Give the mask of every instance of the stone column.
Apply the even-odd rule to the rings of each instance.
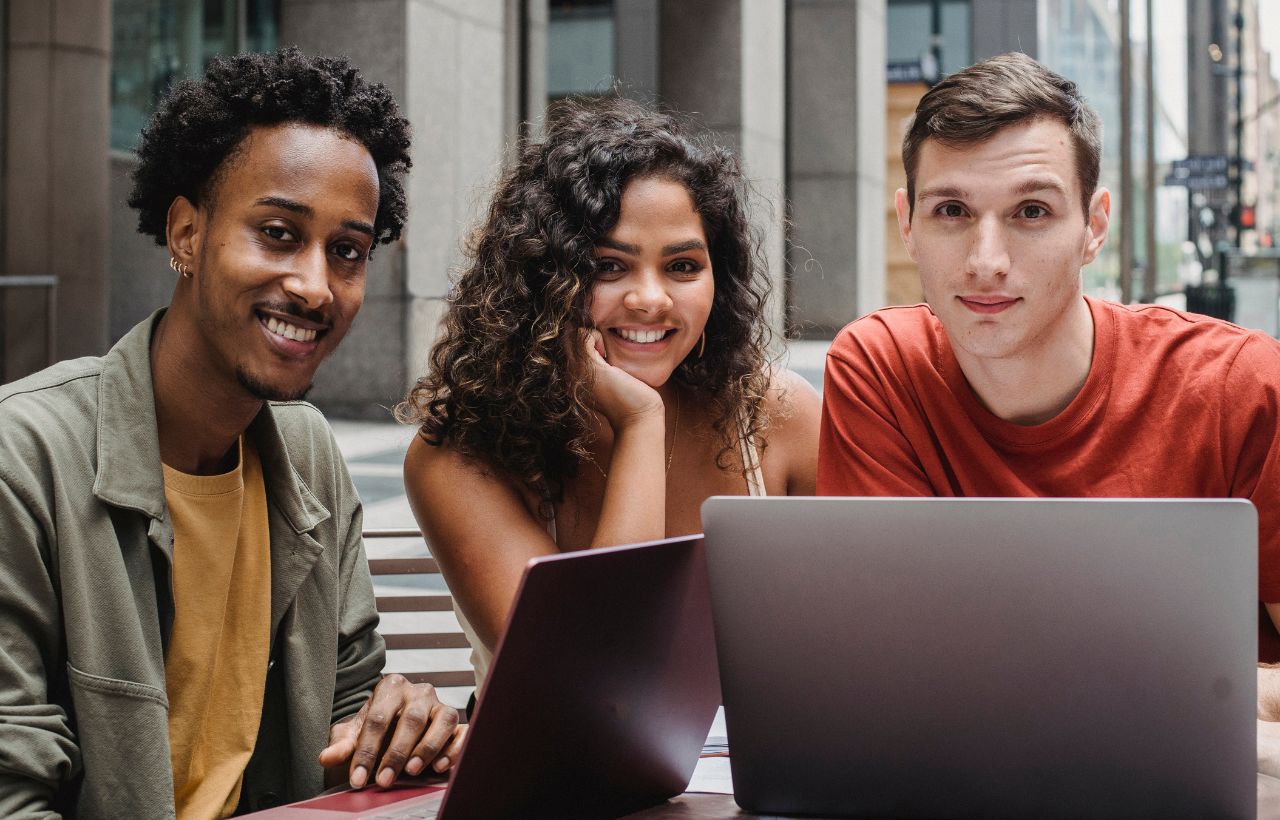
[[[660,0],[614,0],[615,29],[615,73],[626,95],[639,100],[651,101],[655,98],[658,88],[659,62],[661,51],[659,35]]]
[[[783,308],[785,297],[784,211],[783,189],[784,171],[785,9],[782,0],[708,0],[696,3],[662,0],[660,10],[659,90],[662,102],[693,116],[698,124],[715,132],[722,143],[738,152],[755,191],[750,204],[752,223],[762,238],[762,257],[774,289],[770,304],[770,323],[779,334],[783,328]]]
[[[462,262],[462,239],[480,214],[497,176],[507,142],[517,129],[511,120],[522,109],[508,98],[519,88],[507,66],[519,57],[520,3],[505,0],[283,0],[281,44],[296,44],[307,53],[346,54],[369,78],[388,85],[413,125],[413,168],[408,181],[409,222],[400,245],[381,248],[370,270],[365,304],[344,346],[321,368],[312,399],[340,416],[386,418],[381,408],[401,399],[408,385],[425,370],[426,357],[443,312],[450,272]]]
[[[788,98],[788,191],[792,209],[792,234],[788,252],[791,269],[791,322],[797,336],[828,339],[847,322],[885,304],[885,152],[897,147],[885,145],[885,0],[795,0],[790,5]]]
[[[107,162],[111,26],[109,4],[94,0],[14,0],[8,4],[8,62],[4,76],[7,116],[4,125],[4,275],[57,275],[57,359],[103,354],[108,347],[108,173]],[[11,380],[45,366],[49,355],[45,348],[45,290],[0,291],[0,326],[4,335],[3,379]]]

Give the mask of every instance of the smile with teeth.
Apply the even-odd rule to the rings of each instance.
[[[287,339],[302,342],[309,342],[314,340],[318,334],[318,330],[310,330],[301,328],[272,317],[266,317],[264,324],[270,332]]]
[[[641,330],[618,328],[611,329],[615,334],[628,341],[641,344],[648,344],[660,341],[669,335],[674,333],[676,329],[663,329]]]

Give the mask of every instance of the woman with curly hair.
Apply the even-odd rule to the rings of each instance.
[[[643,541],[701,531],[700,505],[710,495],[814,493],[820,399],[802,378],[767,366],[766,279],[757,262],[744,207],[747,186],[733,154],[684,133],[675,119],[621,98],[565,102],[549,120],[545,141],[523,141],[470,245],[470,265],[455,282],[442,336],[430,354],[430,369],[396,410],[400,419],[420,426],[404,463],[408,498],[453,594],[481,684],[525,565],[534,556]]]

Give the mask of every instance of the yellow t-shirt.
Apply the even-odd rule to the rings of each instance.
[[[169,704],[169,733],[177,815],[182,820],[229,817],[238,803],[244,771],[255,746],[263,701],[269,651],[271,613],[269,535],[265,489],[258,454],[242,440],[239,466],[230,473],[211,476],[191,475],[163,466],[165,493],[174,529],[172,586],[175,600],[175,615],[166,660],[166,681]]]

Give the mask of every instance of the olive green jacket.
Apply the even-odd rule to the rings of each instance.
[[[175,611],[171,582],[173,531],[165,501],[148,349],[158,313],[129,332],[105,357],[66,361],[0,389],[0,817],[170,817],[174,815],[164,657]],[[258,808],[319,793],[324,773],[316,760],[332,723],[357,711],[380,677],[385,655],[361,536],[362,508],[330,430],[318,410],[303,402],[267,403],[247,430],[262,462],[269,513],[271,564],[271,654],[261,728],[253,759],[246,769],[241,809]]]

